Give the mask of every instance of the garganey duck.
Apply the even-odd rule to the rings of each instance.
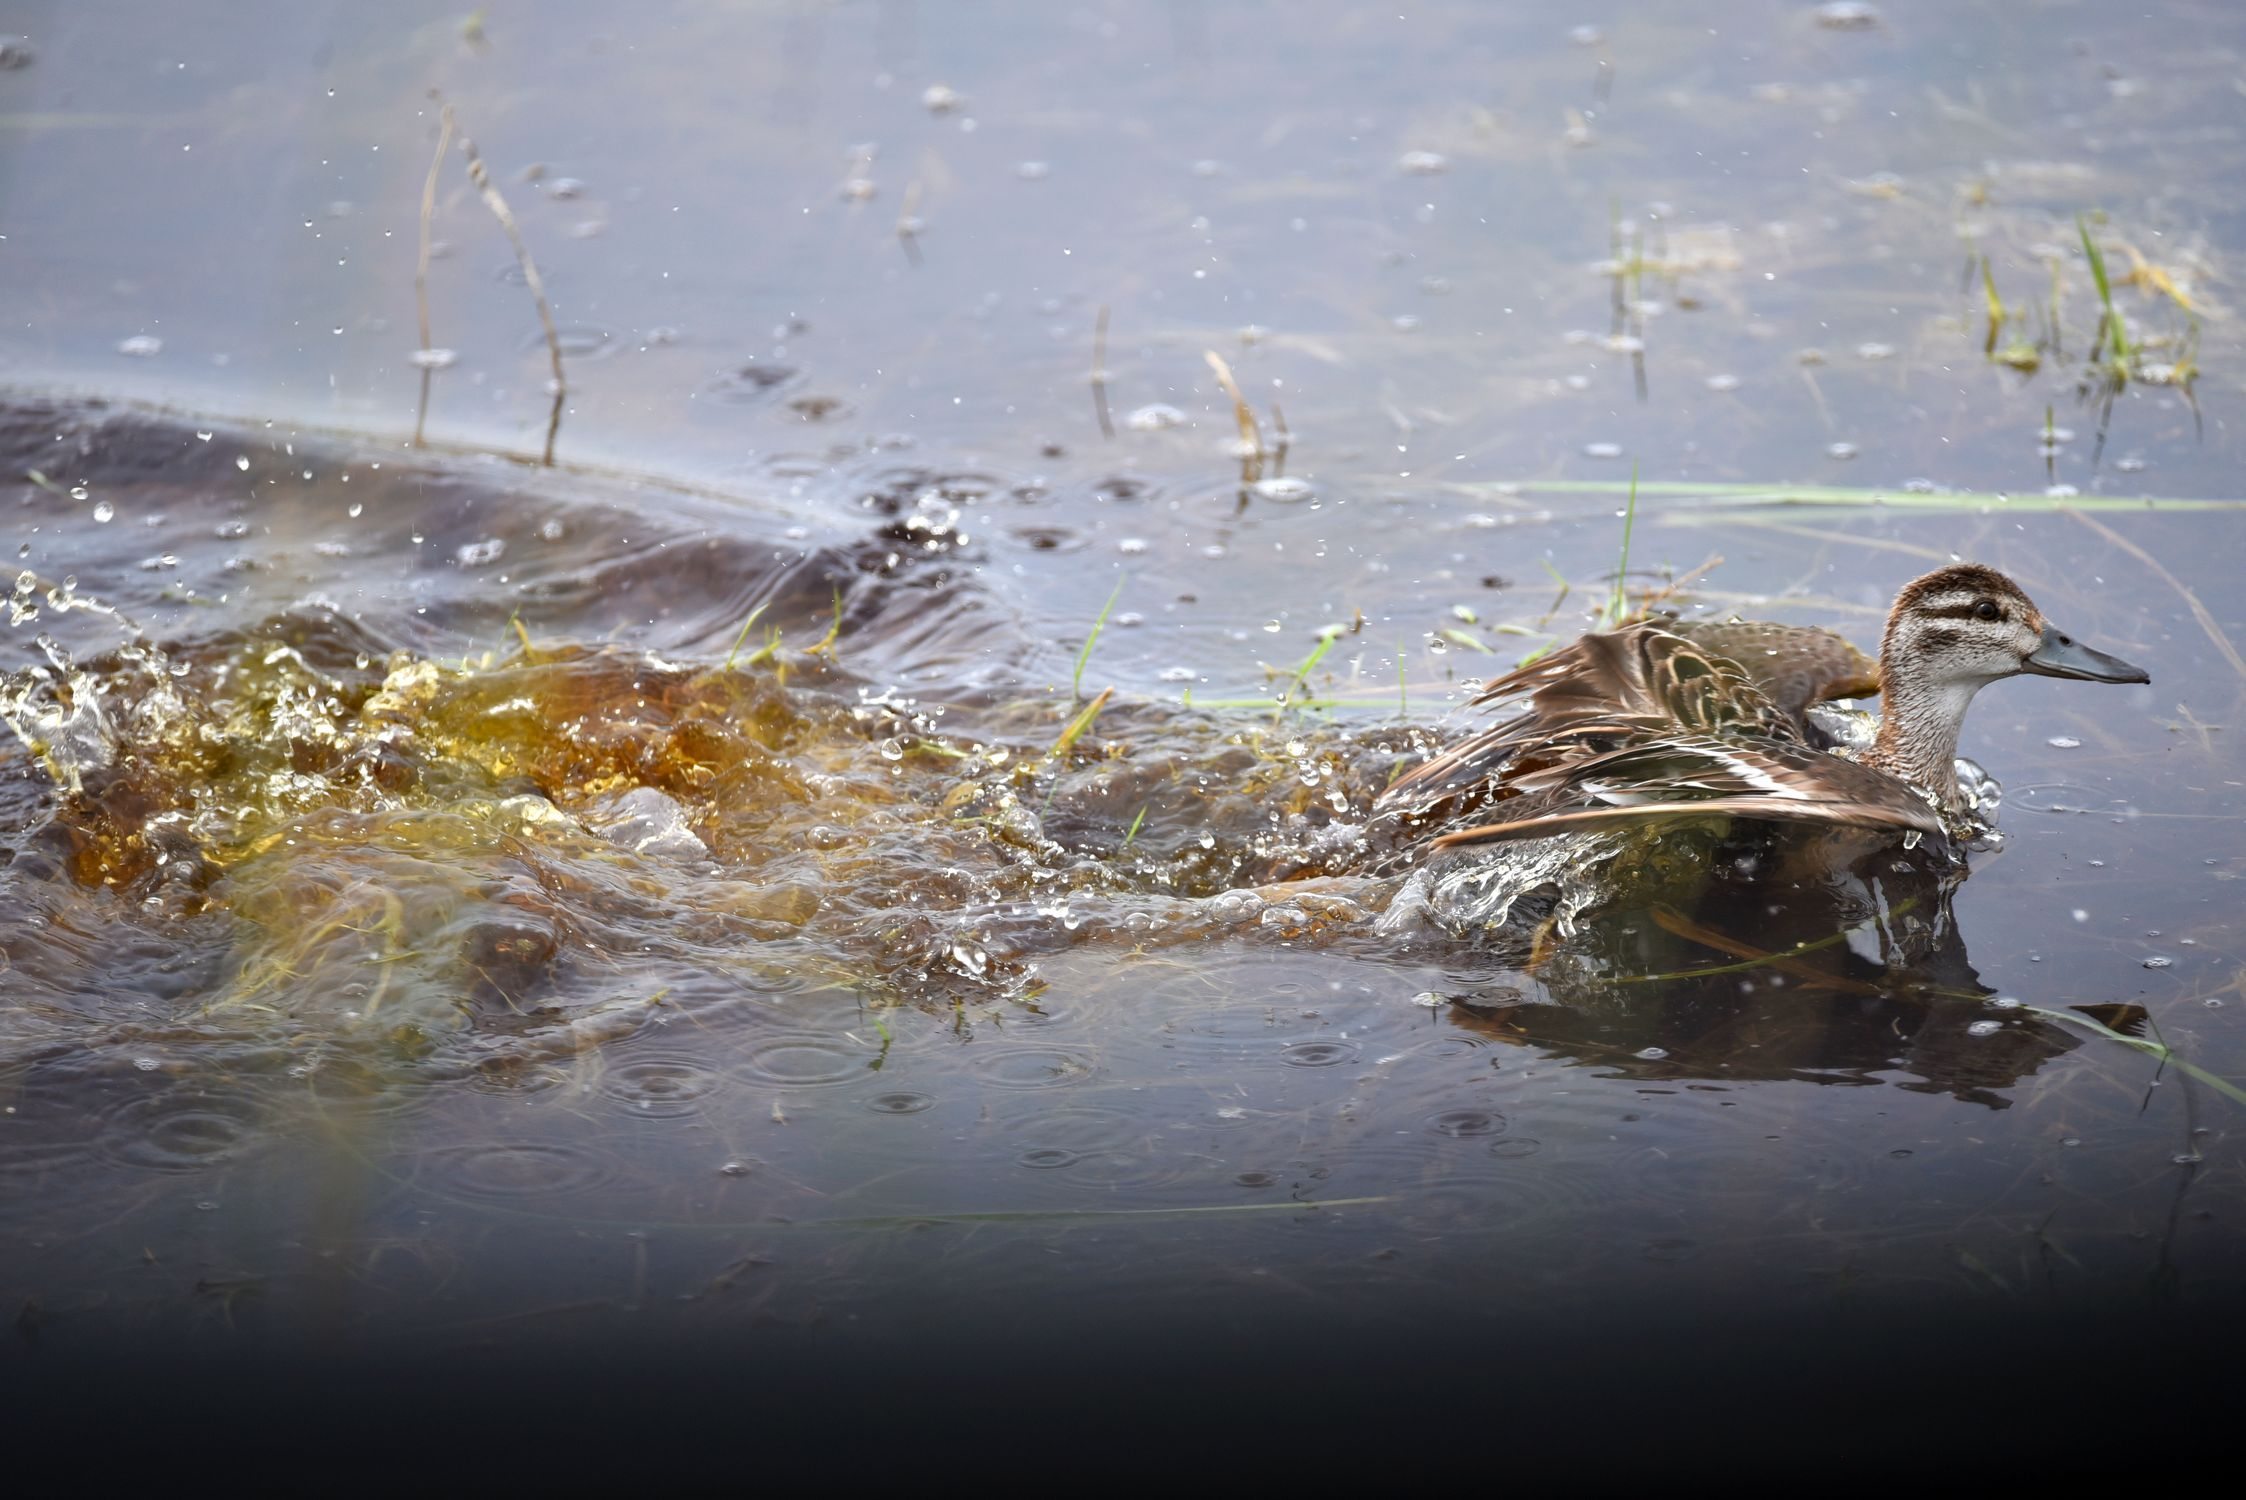
[[[1754,622],[1640,621],[1584,637],[1484,686],[1476,706],[1526,698],[1527,710],[1442,752],[1398,780],[1380,798],[1379,810],[1420,825],[1466,798],[1474,820],[1434,839],[1437,848],[1706,814],[1862,828],[1946,841],[1958,830],[1964,810],[1955,765],[1962,722],[1977,691],[1998,679],[2025,673],[2109,683],[2149,683],[2146,671],[2060,633],[2011,578],[1984,565],[1960,564],[1928,573],[1903,587],[1889,615],[1877,665],[1829,629]],[[1811,704],[1879,691],[1885,715],[1868,747],[1851,752],[1813,723]]]

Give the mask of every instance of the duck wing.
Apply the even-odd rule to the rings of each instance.
[[[1759,736],[1723,738],[1670,731],[1564,764],[1525,766],[1507,784],[1517,795],[1497,803],[1494,821],[1444,833],[1432,842],[1438,848],[1684,816],[1720,815],[1823,825],[1912,830],[1939,840],[1948,837],[1934,806],[1899,779],[1794,741]]]
[[[1473,701],[1477,706],[1526,699],[1524,712],[1460,742],[1403,776],[1383,794],[1375,810],[1412,821],[1429,819],[1455,799],[1473,795],[1493,802],[1490,821],[1442,834],[1438,847],[1539,834],[1568,828],[1713,814],[1820,824],[1913,830],[1939,839],[1946,835],[1936,809],[1902,780],[1817,749],[1804,738],[1797,712],[1772,700],[1747,665],[1657,620],[1586,636],[1486,685]],[[1778,680],[1791,698],[1814,684],[1846,683],[1854,647],[1820,630],[1810,662]],[[1752,626],[1735,628],[1727,643],[1758,638]]]
[[[1737,665],[1799,732],[1805,731],[1805,711],[1812,702],[1871,696],[1879,691],[1879,664],[1838,633],[1825,628],[1758,621],[1722,621],[1671,621],[1665,627],[1706,652],[1724,657]]]
[[[1469,791],[1505,792],[1519,771],[1562,768],[1633,742],[1643,743],[1665,733],[1800,738],[1790,719],[1768,699],[1736,661],[1702,648],[1658,622],[1643,622],[1585,636],[1487,684],[1471,702],[1477,707],[1526,698],[1526,711],[1462,741],[1416,767],[1384,792],[1376,810],[1404,816],[1423,815]]]

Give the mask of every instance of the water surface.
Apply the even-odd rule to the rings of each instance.
[[[386,1374],[491,1356],[513,1373],[792,1394],[845,1437],[921,1378],[1082,1379],[1011,1436],[1025,1447],[1138,1401],[1215,1440],[1320,1429],[1337,1390],[1383,1414],[1464,1382],[1595,1429],[1580,1394],[1631,1371],[1673,1452],[1714,1440],[1661,1383],[1787,1404],[1796,1372],[2033,1410],[2002,1349],[2153,1404],[2207,1393],[2190,1359],[2238,1325],[2241,767],[2237,511],[2134,503],[2235,497],[2237,206],[2211,185],[2239,161],[2239,24],[2225,7],[1903,6],[1846,28],[1805,7],[1153,6],[943,8],[898,4],[725,7],[437,7],[18,7],[29,62],[0,73],[0,246],[13,296],[0,338],[0,475],[22,583],[1,666],[30,739],[0,758],[0,1275],[26,1376],[112,1378],[128,1358]],[[2065,628],[2152,668],[2150,689],[2004,682],[1978,704],[1966,747],[2007,784],[2003,850],[1979,856],[1913,966],[1864,967],[1885,928],[1805,891],[1774,911],[1715,881],[1679,927],[1600,931],[1535,971],[1502,945],[1376,931],[1394,840],[1365,814],[1475,682],[1588,625],[1613,588],[1629,477],[1756,486],[1754,496],[1640,495],[1627,586],[1684,608],[1832,624],[1868,646],[1897,584],[1956,555],[2007,568]],[[519,220],[565,339],[559,466],[544,469],[548,359],[507,238],[449,158],[435,196],[429,449],[414,450],[417,217],[437,130],[440,87]],[[2135,375],[2105,408],[2101,313],[2081,235],[2100,245]],[[1749,965],[1691,930],[1764,952],[1855,929],[1810,969]],[[1266,454],[1246,463],[1213,350],[1254,406]],[[1967,1459],[2034,1444],[1955,1423],[1927,1440]]]

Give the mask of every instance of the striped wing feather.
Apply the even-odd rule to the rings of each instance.
[[[1915,829],[1939,837],[1944,831],[1934,808],[1898,779],[1817,750],[1804,741],[1798,719],[1804,682],[1846,684],[1863,658],[1830,632],[1815,632],[1844,648],[1782,680],[1790,702],[1775,705],[1748,668],[1661,623],[1647,622],[1589,636],[1486,685],[1473,702],[1480,705],[1527,699],[1525,710],[1434,757],[1395,783],[1381,798],[1380,810],[1404,817],[1425,817],[1472,791],[1497,799],[1490,823],[1446,833],[1434,842],[1444,846],[1683,815],[1714,814],[1837,825]]]

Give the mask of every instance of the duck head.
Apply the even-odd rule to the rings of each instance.
[[[2052,625],[2013,579],[1979,564],[1958,564],[1928,573],[1902,588],[1890,613],[1880,654],[1884,716],[1877,742],[1864,759],[1950,802],[1955,794],[1953,763],[1965,713],[1981,687],[2006,677],[2029,674],[2106,683],[2147,683],[2145,670],[2080,642]]]

